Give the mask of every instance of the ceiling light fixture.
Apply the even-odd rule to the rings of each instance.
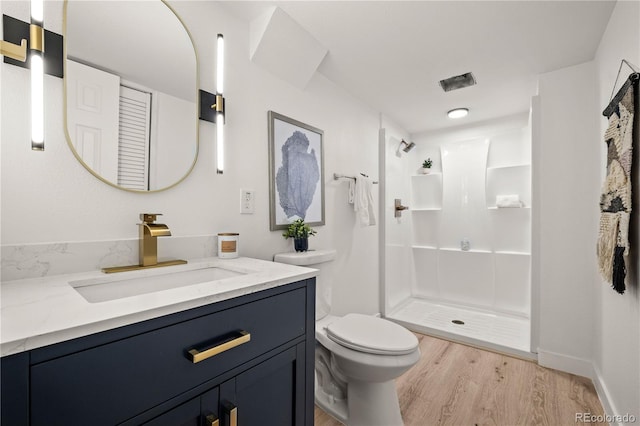
[[[468,115],[470,109],[466,108],[457,108],[447,112],[448,117],[452,119],[455,119],[462,118]]]

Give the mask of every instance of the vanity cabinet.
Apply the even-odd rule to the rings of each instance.
[[[222,426],[240,425],[313,425],[313,389],[315,282],[314,278],[239,297],[10,356],[2,359],[2,425],[117,425],[215,425],[214,418]]]
[[[297,352],[304,356],[303,344],[299,344],[297,348],[291,348],[248,370],[197,397],[190,400],[143,424],[147,426],[205,425],[209,426],[216,425],[291,425],[304,424],[304,410],[297,409],[296,400],[298,395],[304,395],[303,373]],[[134,420],[124,424],[140,424]]]

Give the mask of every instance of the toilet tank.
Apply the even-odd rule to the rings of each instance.
[[[318,269],[318,275],[316,278],[316,321],[324,317],[330,313],[331,309],[331,288],[333,281],[333,276],[332,265],[337,253],[335,249],[327,249],[323,250],[313,250],[305,252],[290,252],[274,254],[274,262],[282,263]]]

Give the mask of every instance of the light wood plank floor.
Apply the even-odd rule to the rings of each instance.
[[[477,426],[482,425],[506,426],[525,425],[576,425],[576,413],[590,413],[594,415],[604,415],[603,410],[593,385],[589,379],[541,367],[535,363],[427,336],[416,334],[420,342],[421,359],[414,367],[397,380],[397,386],[401,410],[406,426],[457,425]],[[337,426],[341,424],[316,407],[315,412],[315,426]]]

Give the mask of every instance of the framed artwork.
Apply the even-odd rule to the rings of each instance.
[[[269,131],[269,162],[270,196],[270,231],[286,229],[291,222],[298,219],[302,219],[311,226],[325,225],[324,207],[324,184],[323,131],[272,111],[268,111]]]

